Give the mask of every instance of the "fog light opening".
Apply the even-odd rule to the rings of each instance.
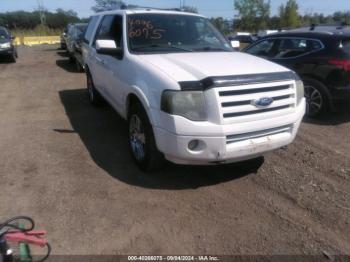
[[[199,152],[203,151],[206,147],[206,145],[203,141],[197,140],[191,140],[188,144],[188,149],[193,152]]]
[[[189,150],[194,151],[196,151],[197,147],[198,149],[199,144],[199,140],[193,140],[189,142],[188,146]]]

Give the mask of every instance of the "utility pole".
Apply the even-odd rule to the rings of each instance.
[[[46,17],[45,12],[46,10],[43,3],[43,0],[37,0],[38,4],[38,9],[40,17],[41,25],[46,25]]]
[[[184,10],[185,5],[186,7],[185,1],[186,0],[180,0],[180,10]]]

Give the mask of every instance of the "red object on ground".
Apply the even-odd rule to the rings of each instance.
[[[8,242],[23,243],[29,244],[37,246],[44,247],[47,245],[47,240],[42,237],[47,234],[47,232],[43,230],[34,230],[32,231],[25,232],[17,231],[10,231],[6,233],[4,237]]]

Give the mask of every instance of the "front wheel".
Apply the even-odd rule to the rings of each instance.
[[[132,107],[128,116],[129,136],[129,145],[132,156],[134,160],[137,165],[142,171],[149,172],[156,171],[162,168],[164,161],[164,156],[157,148],[155,140],[152,126],[145,111],[141,105],[138,103]]]
[[[16,63],[17,57],[16,53],[15,52],[11,55],[10,55],[9,59],[11,63]]]
[[[326,112],[329,108],[330,100],[329,101],[329,96],[327,94],[327,89],[325,85],[317,80],[313,79],[305,79],[304,82],[305,87],[306,107],[306,115],[310,117],[317,117]]]

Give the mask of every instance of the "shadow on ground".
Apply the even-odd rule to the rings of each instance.
[[[257,172],[264,162],[263,158],[248,161],[238,164],[234,164],[221,166],[203,167],[199,167],[179,166],[168,163],[162,172],[155,174],[145,174],[139,171],[134,164],[128,150],[127,133],[126,123],[108,106],[97,108],[92,107],[89,103],[85,89],[79,89],[77,90],[66,90],[59,93],[60,98],[73,128],[73,130],[56,129],[54,131],[64,135],[75,132],[79,135],[96,164],[107,172],[113,177],[125,183],[146,188],[159,189],[173,189],[177,190],[203,187],[217,184],[237,179]]]
[[[11,59],[10,57],[3,56],[2,58],[0,55],[0,64],[14,64],[13,60],[12,62]]]
[[[335,112],[327,113],[319,117],[314,119],[305,117],[304,122],[307,123],[318,125],[339,125],[345,123],[350,122],[350,107],[349,103],[343,102],[338,104],[337,105],[337,111]]]
[[[77,68],[76,64],[69,61],[69,59],[58,59],[60,60],[56,60],[56,65],[62,69],[70,73],[82,73],[78,71]]]

